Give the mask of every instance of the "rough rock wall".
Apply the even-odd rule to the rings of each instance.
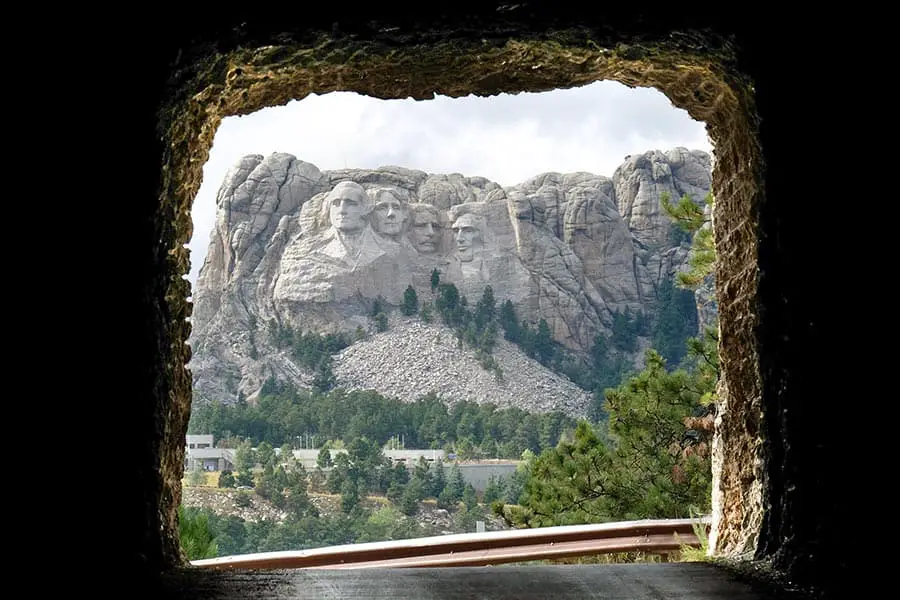
[[[368,11],[348,11],[335,26],[336,14],[303,14],[303,23],[286,32],[283,14],[276,23],[181,20],[172,36],[143,39],[158,48],[150,71],[123,67],[122,74],[146,108],[140,115],[158,126],[145,126],[134,149],[162,166],[136,188],[143,203],[135,204],[132,223],[143,235],[133,237],[128,258],[144,267],[132,271],[139,290],[135,296],[138,357],[129,356],[124,371],[143,383],[129,416],[146,448],[135,471],[133,512],[120,529],[125,554],[151,567],[179,565],[175,512],[180,496],[182,442],[191,400],[191,381],[184,366],[189,358],[187,312],[187,254],[183,247],[190,236],[190,203],[198,188],[215,130],[222,117],[247,113],[315,93],[344,89],[383,98],[399,97],[430,98],[435,92],[451,96],[545,90],[605,79],[658,88],[694,118],[705,122],[716,147],[717,164],[724,174],[736,174],[734,184],[750,207],[721,204],[720,213],[753,217],[762,182],[759,162],[747,162],[747,151],[756,144],[754,89],[783,97],[764,76],[772,67],[785,75],[794,68],[763,51],[774,46],[751,12],[735,20],[673,6],[672,10],[637,16],[632,12],[586,16],[582,8],[520,6],[444,15],[386,11],[382,3]],[[723,360],[751,360],[745,336],[730,336],[731,324],[722,324],[722,345],[735,344],[734,353],[723,352]],[[767,121],[771,139],[795,134],[796,118]],[[736,503],[747,480],[730,479],[713,484]],[[737,260],[716,274],[719,289],[744,275]],[[727,440],[722,446],[724,463],[753,461],[739,446],[733,452]],[[744,522],[721,519],[715,527],[723,532],[749,531]],[[753,243],[743,236],[733,238],[726,228],[720,241],[725,249]],[[791,556],[798,557],[808,536],[801,535],[791,541]],[[745,303],[738,318],[756,314],[752,303]],[[736,439],[752,437],[752,430],[733,429]],[[760,510],[762,498],[752,498],[746,510]],[[777,213],[767,222],[770,232],[777,231]],[[739,48],[746,41],[759,43],[752,52]],[[748,364],[745,376],[754,379],[757,366]],[[742,31],[737,40],[724,41],[735,28]],[[146,257],[148,238],[158,252]],[[725,370],[726,377],[740,377],[742,372]],[[120,189],[115,189],[115,206],[120,206]],[[779,200],[787,202],[791,195],[782,191]],[[136,185],[132,168],[128,183]],[[772,338],[781,330],[774,324]]]
[[[269,375],[303,386],[302,373],[285,354],[276,352],[268,328],[270,321],[299,330],[338,331],[371,330],[368,314],[375,298],[397,307],[410,284],[425,300],[434,268],[439,271],[442,282],[455,284],[472,306],[490,284],[498,305],[511,299],[520,318],[532,324],[546,320],[555,339],[575,352],[588,353],[597,334],[608,334],[614,312],[627,310],[655,314],[656,290],[662,281],[683,266],[688,246],[672,241],[670,221],[660,209],[660,198],[665,192],[675,198],[687,194],[700,203],[710,189],[710,158],[706,153],[679,148],[665,152],[653,151],[628,159],[611,178],[585,173],[546,173],[507,189],[482,177],[436,175],[397,167],[324,171],[287,153],[245,156],[227,174],[218,192],[216,224],[195,293],[191,366],[198,400],[234,401],[239,394],[252,399]]]

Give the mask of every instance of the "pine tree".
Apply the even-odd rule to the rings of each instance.
[[[316,369],[312,385],[315,390],[321,393],[325,393],[332,389],[336,384],[336,377],[333,372],[332,365],[332,360],[330,355],[326,354],[321,359]]]
[[[319,468],[324,469],[331,467],[333,465],[333,461],[331,455],[331,444],[327,440],[318,453],[316,463]]]
[[[499,318],[500,325],[504,331],[504,337],[508,340],[514,343],[519,343],[521,340],[521,327],[518,320],[514,306],[510,300],[506,300],[501,306]]]
[[[257,461],[250,440],[246,439],[238,446],[235,452],[235,458],[234,463],[236,471],[243,472],[248,472],[255,466]]]
[[[495,300],[492,288],[489,284],[484,290],[481,298],[477,303],[474,315],[475,323],[477,330],[481,331],[489,324],[493,322],[495,315]]]
[[[178,509],[179,538],[182,550],[188,560],[196,560],[217,557],[218,549],[215,535],[209,521],[209,517],[207,513],[198,509],[186,508],[181,504]]]
[[[714,238],[710,220],[706,216],[707,210],[702,206],[697,204],[686,193],[677,204],[672,204],[670,195],[664,193],[661,197],[661,207],[673,220],[676,226],[693,238],[688,262],[690,269],[686,272],[677,273],[677,281],[681,287],[693,290],[703,283],[706,278],[713,273],[716,255],[714,245]],[[710,191],[704,199],[704,204],[710,208],[710,215],[714,204],[714,197]]]
[[[432,294],[434,294],[438,288],[440,284],[440,277],[439,272],[435,267],[431,274],[430,282]]]
[[[540,362],[546,365],[551,361],[555,353],[552,336],[547,322],[543,318],[539,321],[537,333],[535,340],[535,351]]]
[[[415,289],[410,285],[405,290],[403,303],[401,306],[401,313],[406,316],[411,316],[416,314],[418,310],[418,298]]]
[[[218,482],[218,487],[223,488],[235,488],[235,479],[232,472],[229,470],[223,470],[220,474]]]

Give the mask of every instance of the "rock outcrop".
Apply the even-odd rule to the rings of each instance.
[[[453,283],[472,305],[490,284],[498,304],[511,299],[520,318],[532,324],[545,319],[555,340],[577,353],[588,353],[597,335],[609,333],[615,313],[626,310],[654,314],[657,287],[685,264],[689,245],[672,235],[672,225],[659,206],[663,192],[676,199],[687,193],[699,204],[709,191],[711,167],[708,154],[679,148],[666,152],[654,151],[626,159],[610,178],[588,173],[544,173],[507,189],[484,178],[436,174],[396,167],[324,171],[289,154],[247,155],[229,171],[217,195],[217,221],[193,297],[191,368],[196,400],[252,398],[269,376],[303,386],[310,376],[272,343],[266,325],[272,322],[306,331],[372,330],[369,313],[377,297],[387,306],[399,306],[409,285],[422,296],[430,293],[431,274],[436,268],[443,283]],[[429,391],[413,388],[390,392],[404,397]],[[575,414],[581,412],[574,397],[568,404]],[[350,372],[342,374],[348,383],[359,378]],[[394,380],[410,381],[405,373],[397,372]],[[344,358],[358,351],[351,346]]]
[[[411,402],[430,392],[450,401],[461,400],[494,404],[501,408],[514,407],[533,412],[559,411],[571,415],[587,417],[592,396],[564,377],[555,373],[527,356],[506,340],[499,340],[492,354],[501,371],[483,369],[473,353],[461,350],[452,329],[437,323],[427,324],[413,318],[396,318],[385,332],[375,334],[338,353],[335,357],[334,373],[339,387],[349,390],[374,389],[385,395]]]

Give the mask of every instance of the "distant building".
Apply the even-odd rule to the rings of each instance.
[[[390,458],[394,464],[399,463],[410,465],[416,464],[423,456],[427,462],[434,462],[438,460],[446,461],[447,458],[443,449],[395,449],[393,450],[384,450],[383,452],[386,457]]]
[[[214,436],[211,434],[194,435],[188,434],[186,437],[186,449],[198,449],[213,448],[214,446],[213,440]]]
[[[201,470],[206,471],[234,470],[234,449],[215,448],[213,435],[187,435],[184,465],[185,471]]]

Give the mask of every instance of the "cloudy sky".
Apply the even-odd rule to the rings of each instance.
[[[287,152],[324,170],[396,165],[432,173],[460,173],[466,176],[483,176],[504,186],[514,185],[540,173],[585,171],[610,177],[627,155],[682,146],[712,152],[703,123],[692,120],[684,110],[676,109],[664,95],[652,88],[629,88],[616,82],[603,81],[577,88],[542,93],[456,98],[438,96],[432,101],[380,100],[345,92],[311,96],[280,107],[271,107],[247,116],[225,118],[218,129],[203,174],[203,181],[193,206],[194,235],[190,242],[191,271],[188,277],[193,285],[203,263],[215,217],[216,195],[227,170],[244,155]]]

